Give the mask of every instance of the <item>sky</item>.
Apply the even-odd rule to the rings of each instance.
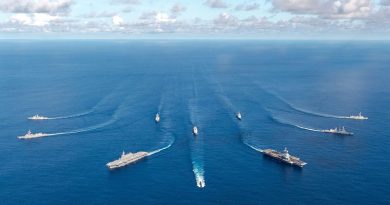
[[[279,39],[355,39],[390,40],[390,0],[0,0],[0,38],[115,38],[196,38]]]

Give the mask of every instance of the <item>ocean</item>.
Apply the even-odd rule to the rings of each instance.
[[[0,204],[390,204],[390,171],[390,70],[390,41],[272,41],[250,40],[0,40]],[[308,163],[302,168],[296,168],[263,156],[260,150],[268,148],[282,151],[286,146],[292,155]],[[119,158],[122,151],[129,152],[145,151],[154,153],[146,159],[120,169],[110,171],[105,164]],[[332,135],[321,131],[343,125],[353,136]],[[30,128],[33,133],[42,132],[49,136],[28,140],[21,140],[16,137],[25,134]],[[36,114],[47,116],[49,120],[31,121],[26,118]],[[360,113],[369,120],[353,120],[346,117]],[[199,136],[193,137],[192,126],[198,126]],[[161,123],[154,123],[155,113],[160,113]],[[242,112],[242,122],[236,119],[235,112]],[[204,188],[197,187],[197,181],[206,183]]]

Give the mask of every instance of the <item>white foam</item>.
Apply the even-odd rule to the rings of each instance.
[[[167,149],[172,146],[173,142],[170,143],[166,146],[162,148],[155,150],[151,152],[149,152],[148,156],[151,156],[164,150]]]
[[[328,118],[345,119],[354,119],[353,117],[347,116],[336,115],[324,113],[316,112],[301,108],[291,103],[281,96],[275,93],[268,90],[262,88],[264,91],[275,97],[280,100],[292,109],[299,112],[311,115]],[[306,129],[305,127],[304,129]],[[311,131],[313,131],[312,129]]]
[[[245,144],[251,148],[259,152],[263,152],[263,149],[258,148],[246,142],[243,143]]]
[[[199,165],[193,164],[193,171],[194,173],[197,186],[197,187],[202,188],[204,188],[206,185],[204,175],[204,171],[201,165],[201,167],[197,166]]]
[[[316,132],[324,132],[324,130],[319,129],[315,129],[306,127],[296,124],[283,120],[280,119],[273,116],[272,115],[271,113],[271,118],[275,121],[279,123],[292,126],[300,129]]]

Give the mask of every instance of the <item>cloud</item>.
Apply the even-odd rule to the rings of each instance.
[[[208,1],[204,2],[204,6],[205,5],[211,8],[228,8],[227,2],[226,4],[223,0],[206,0]]]
[[[235,8],[235,10],[240,11],[251,11],[259,9],[259,5],[260,6],[258,3],[241,3],[243,4],[238,4]]]
[[[139,0],[111,0],[111,3],[116,4],[130,4],[134,5],[139,4],[142,2]]]
[[[150,21],[157,23],[172,23],[176,21],[176,19],[172,17],[170,17],[167,13],[154,11],[150,11],[152,12],[146,12],[141,15],[139,19],[141,20],[145,20]]]
[[[176,20],[175,18],[171,18],[168,14],[161,12],[157,12],[157,15],[156,13],[155,18],[156,22],[175,22]]]
[[[124,24],[124,22],[123,18],[118,15],[116,15],[112,17],[112,23],[117,26],[123,26]]]
[[[184,6],[180,4],[177,3],[174,5],[173,6],[170,11],[171,11],[172,14],[176,16],[181,14],[182,12],[186,11],[187,8]]]
[[[281,11],[288,12],[294,14],[307,14],[316,15],[323,18],[342,18],[346,19],[361,18],[368,17],[373,9],[373,5],[372,0],[309,0],[270,0],[272,4],[274,11]]]
[[[352,0],[344,1],[338,0],[333,3],[333,13],[330,14],[331,17],[340,18],[361,18],[368,17],[373,9],[373,3],[369,0]]]
[[[87,13],[85,14],[80,17],[87,18],[106,18],[115,16],[116,13],[114,12],[106,12],[108,11],[98,12],[93,11],[89,13]]]
[[[17,24],[23,25],[34,26],[45,26],[49,25],[51,21],[54,21],[60,18],[57,16],[52,16],[48,14],[42,13],[28,14],[22,13],[18,13],[20,14],[15,14],[10,17],[10,22]]]
[[[380,5],[386,6],[390,6],[390,0],[381,0]]]
[[[69,12],[70,8],[72,5],[72,0],[1,0],[0,5],[0,10],[4,12],[11,13],[48,13],[50,14],[65,13]]]
[[[219,26],[220,28],[224,28],[237,25],[238,21],[238,19],[230,14],[226,13],[222,13],[213,21],[215,25]]]
[[[198,13],[191,12],[185,13],[190,7],[180,3],[168,4],[160,10],[144,10],[136,11],[131,15],[124,14],[124,9],[136,8],[135,4],[146,3],[136,9],[148,9],[154,0],[145,1],[141,0],[105,0],[106,4],[90,6],[94,9],[82,14],[69,12],[72,7],[78,5],[73,3],[79,0],[0,0],[0,11],[6,11],[10,17],[6,19],[0,20],[0,32],[55,32],[84,33],[140,34],[161,33],[170,33],[211,36],[216,33],[220,34],[247,35],[255,36],[259,35],[270,36],[284,35],[288,37],[292,34],[301,38],[311,35],[336,35],[348,34],[353,37],[360,34],[365,34],[369,37],[378,33],[384,36],[390,36],[390,0],[267,0],[272,11],[277,17],[265,17],[260,14],[268,16],[268,12],[254,11],[260,8],[260,1],[254,0],[245,0],[244,3],[227,4],[231,1],[221,0],[202,0],[204,10],[210,8],[222,8],[214,18]],[[119,3],[124,5],[110,5],[110,3]],[[202,15],[202,19],[197,18]]]
[[[317,0],[270,0],[273,7],[274,11],[283,11],[298,14],[317,13],[321,8],[323,3]]]
[[[134,10],[130,7],[127,7],[123,9],[122,12],[126,13],[130,13]]]

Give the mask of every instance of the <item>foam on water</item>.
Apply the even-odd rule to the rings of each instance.
[[[202,188],[204,188],[206,185],[204,177],[204,173],[203,169],[199,169],[198,167],[194,165],[193,168],[193,173],[194,171],[196,181],[197,187]]]
[[[276,117],[271,114],[270,115],[271,119],[278,123],[291,126],[301,129],[315,132],[326,132],[322,129],[315,129],[307,127],[297,124],[290,122],[286,120],[281,119]]]
[[[345,119],[355,119],[349,116],[336,115],[324,113],[318,112],[313,111],[302,108],[295,105],[288,101],[284,98],[278,94],[272,91],[262,88],[260,89],[264,90],[267,93],[273,96],[278,99],[284,103],[289,107],[294,110],[302,113],[311,115],[316,116],[328,118]],[[306,128],[301,128],[304,129]],[[313,131],[312,129],[311,131]]]
[[[205,187],[204,171],[203,152],[203,136],[200,136],[200,132],[199,135],[194,137],[195,136],[191,136],[191,158],[193,166],[193,170],[195,177],[197,187],[201,188]],[[190,113],[190,118],[192,126],[197,126],[198,126],[198,119],[197,115],[199,114],[197,104],[197,95],[198,97],[197,83],[195,77],[193,79],[193,98],[190,99],[188,104]]]
[[[53,117],[45,117],[42,119],[40,119],[40,121],[45,120],[52,120],[67,119],[76,118],[88,115],[96,111],[99,107],[103,105],[104,103],[109,102],[109,99],[112,98],[113,95],[117,93],[117,91],[124,87],[124,83],[121,83],[113,89],[110,93],[106,95],[102,98],[100,100],[96,105],[89,110],[82,112],[74,114],[61,116]]]
[[[171,147],[174,142],[175,141],[171,141],[168,145],[162,148],[155,150],[151,152],[150,151],[148,155],[151,156],[164,150],[169,148],[170,147]]]
[[[259,152],[263,152],[263,149],[261,149],[255,146],[248,143],[249,142],[244,141],[244,144],[253,149]]]

